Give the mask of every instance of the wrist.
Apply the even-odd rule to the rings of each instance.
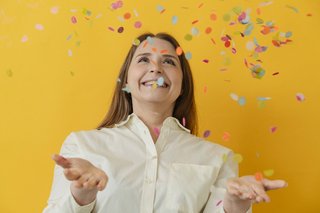
[[[243,200],[239,198],[240,197],[227,193],[226,193],[224,197],[223,206],[225,212],[228,213],[244,213],[248,211],[251,206],[251,200]]]
[[[70,191],[71,189],[71,193],[75,201],[81,206],[87,205],[93,202],[96,198],[96,197],[98,190],[96,189],[87,189],[79,188],[75,186],[73,185],[75,184],[71,184]]]

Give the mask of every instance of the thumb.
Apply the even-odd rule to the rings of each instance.
[[[263,187],[264,185],[265,190],[273,190],[283,188],[288,186],[288,183],[286,181],[282,180],[273,180],[265,179],[265,177],[262,181]]]
[[[55,153],[52,157],[52,158],[56,163],[58,165],[64,168],[69,168],[70,166],[70,161],[66,158],[63,157],[63,156],[56,154]]]

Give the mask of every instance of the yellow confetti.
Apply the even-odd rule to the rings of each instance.
[[[238,163],[241,163],[243,160],[243,158],[241,154],[234,154],[233,158],[233,162],[234,161]]]
[[[222,157],[223,162],[226,162],[227,158],[227,155],[225,154],[223,154]]]
[[[269,177],[273,175],[274,174],[274,170],[272,169],[267,169],[269,170],[264,170],[263,173],[265,176]]]

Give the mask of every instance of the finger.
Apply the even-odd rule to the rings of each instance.
[[[253,183],[252,188],[256,194],[256,198],[255,198],[257,202],[263,202],[261,201],[270,202],[270,198],[266,193],[262,185],[254,184]]]
[[[97,189],[97,184],[98,186],[99,180],[97,178],[93,177],[89,178],[86,182],[83,183],[83,187],[87,189]]]
[[[272,190],[279,189],[285,187],[289,186],[288,185],[287,182],[286,182],[283,180],[275,180],[263,179],[262,181],[263,187],[264,185],[265,190]]]
[[[64,169],[64,173],[65,177],[69,180],[78,180],[80,178],[81,174],[78,170],[79,169],[73,168],[66,168],[68,169]]]
[[[68,159],[63,157],[63,156],[56,154],[55,153],[52,157],[52,158],[56,163],[58,165],[64,168],[68,168],[70,167],[70,163]]]
[[[106,175],[104,178],[100,179],[100,180],[97,186],[98,190],[100,191],[104,190],[106,186],[108,181],[108,177]]]
[[[255,191],[252,188],[250,184],[243,184],[240,188],[241,194],[241,198],[244,200],[251,199],[249,200],[255,199],[256,195]]]

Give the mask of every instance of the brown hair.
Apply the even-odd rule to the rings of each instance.
[[[107,114],[101,123],[96,129],[100,129],[104,127],[108,128],[112,127],[116,124],[124,120],[133,112],[131,94],[123,91],[122,90],[125,86],[129,68],[133,57],[137,47],[136,45],[132,45],[120,70],[119,76],[119,80],[115,88],[112,100],[111,105]],[[190,66],[188,62],[185,57],[183,52],[179,57],[180,62],[183,76],[182,85],[182,94],[177,98],[173,112],[173,117],[177,118],[181,123],[184,117],[185,120],[185,127],[191,130],[191,134],[197,135],[198,125],[195,101],[194,94],[194,88],[193,79]],[[153,37],[167,41],[172,44],[175,49],[180,46],[176,39],[170,35],[166,33],[159,33],[155,35],[151,33],[146,33],[141,35],[137,38],[141,43],[149,37]]]

